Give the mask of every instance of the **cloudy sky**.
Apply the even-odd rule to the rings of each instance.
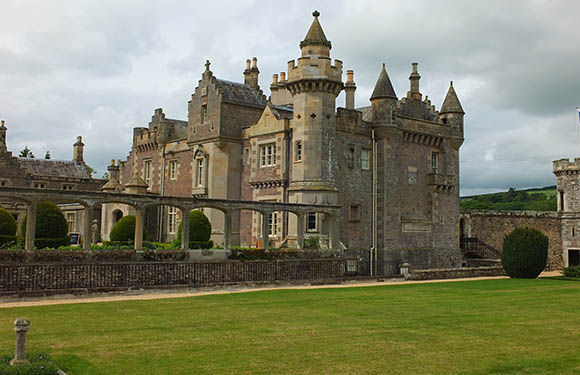
[[[406,95],[411,62],[418,61],[422,91],[439,109],[451,79],[466,112],[465,141],[461,149],[461,195],[556,184],[551,171],[551,160],[579,156],[578,119],[575,108],[580,105],[580,2],[575,0],[399,1],[376,0],[338,1],[214,1],[2,0],[2,22],[0,28],[0,115],[8,127],[8,148],[16,154],[27,145],[40,158],[48,149],[55,159],[70,159],[76,135],[84,136],[86,161],[102,176],[110,159],[125,158],[130,150],[133,126],[147,126],[155,108],[162,107],[169,118],[187,119],[187,102],[202,73],[207,58],[216,77],[241,82],[246,58],[257,56],[261,73],[260,84],[268,92],[272,74],[286,70],[286,62],[299,56],[299,45],[310,25],[314,8],[321,12],[320,21],[333,46],[332,56],[343,61],[346,69],[354,69],[357,86],[357,106],[365,106],[384,61],[398,96]],[[344,106],[344,94],[339,95],[338,104]]]

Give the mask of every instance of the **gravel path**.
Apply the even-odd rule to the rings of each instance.
[[[61,295],[49,297],[21,298],[0,298],[0,308],[7,308],[37,306],[83,303],[114,302],[118,301],[141,300],[150,300],[174,298],[181,298],[210,295],[241,293],[272,290],[312,289],[365,287],[427,283],[472,281],[474,280],[497,279],[508,278],[506,277],[484,277],[438,280],[414,281],[406,281],[398,279],[391,279],[384,281],[352,282],[346,282],[342,284],[318,285],[291,285],[256,287],[247,287],[239,286],[201,289],[149,290],[139,290],[127,291],[122,293],[94,294],[80,296],[68,295]],[[560,271],[543,272],[540,276],[557,276],[562,275]]]

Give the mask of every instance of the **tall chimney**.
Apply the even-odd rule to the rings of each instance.
[[[5,152],[7,151],[6,138],[7,129],[5,126],[5,120],[1,120],[0,125],[0,152]]]
[[[77,138],[77,142],[73,145],[73,161],[74,161],[79,165],[83,165],[84,163],[83,155],[84,147],[84,143],[82,143],[82,136],[78,136]]]
[[[354,81],[354,74],[353,70],[347,70],[346,75],[347,73],[347,80],[346,80],[344,89],[346,93],[346,101],[345,105],[347,110],[354,110],[355,108],[355,97],[356,85]]]
[[[246,69],[244,72],[244,83],[251,87],[253,89],[257,91],[259,90],[259,85],[258,81],[259,77],[259,70],[257,66],[257,58],[253,57],[251,61],[251,68],[250,65],[250,59],[246,60]]]

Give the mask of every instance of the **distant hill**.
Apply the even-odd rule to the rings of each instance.
[[[556,211],[556,197],[557,193],[555,185],[539,188],[534,188],[522,190],[517,190],[510,188],[507,192],[477,195],[462,197],[460,199],[462,210],[500,210],[523,211]]]

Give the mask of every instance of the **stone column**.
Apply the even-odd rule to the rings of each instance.
[[[142,250],[143,244],[143,239],[144,215],[144,211],[141,207],[136,207],[136,211],[135,214],[136,218],[135,225],[135,231],[134,246],[135,250]]]
[[[14,330],[16,333],[15,358],[10,361],[10,363],[13,367],[15,365],[28,364],[29,362],[26,357],[26,334],[29,329],[30,321],[24,318],[20,318],[15,320]]]
[[[329,248],[332,250],[338,250],[340,249],[339,240],[338,217],[335,213],[331,217],[330,215],[326,215],[329,219]]]
[[[27,220],[25,240],[25,250],[30,253],[34,252],[34,248],[35,244],[34,244],[36,225],[37,202],[28,202],[27,207]]]
[[[182,223],[181,221],[182,228],[181,249],[184,250],[188,250],[189,248],[189,232],[190,226],[189,222],[190,212],[189,208],[185,208],[187,209],[182,210]]]
[[[269,240],[269,226],[268,222],[269,216],[271,213],[271,211],[261,211],[262,217],[262,246],[264,250],[268,250]]]
[[[224,248],[227,252],[231,250],[231,231],[232,219],[232,215],[230,211],[225,211],[224,214]]]
[[[83,251],[91,251],[92,247],[91,248],[92,240],[92,217],[93,205],[88,205],[84,207],[84,212],[83,219],[84,217],[83,240]]]
[[[302,250],[304,249],[304,233],[305,227],[304,220],[305,214],[300,213],[302,214],[297,214],[297,226],[296,230],[297,236],[297,247]]]

